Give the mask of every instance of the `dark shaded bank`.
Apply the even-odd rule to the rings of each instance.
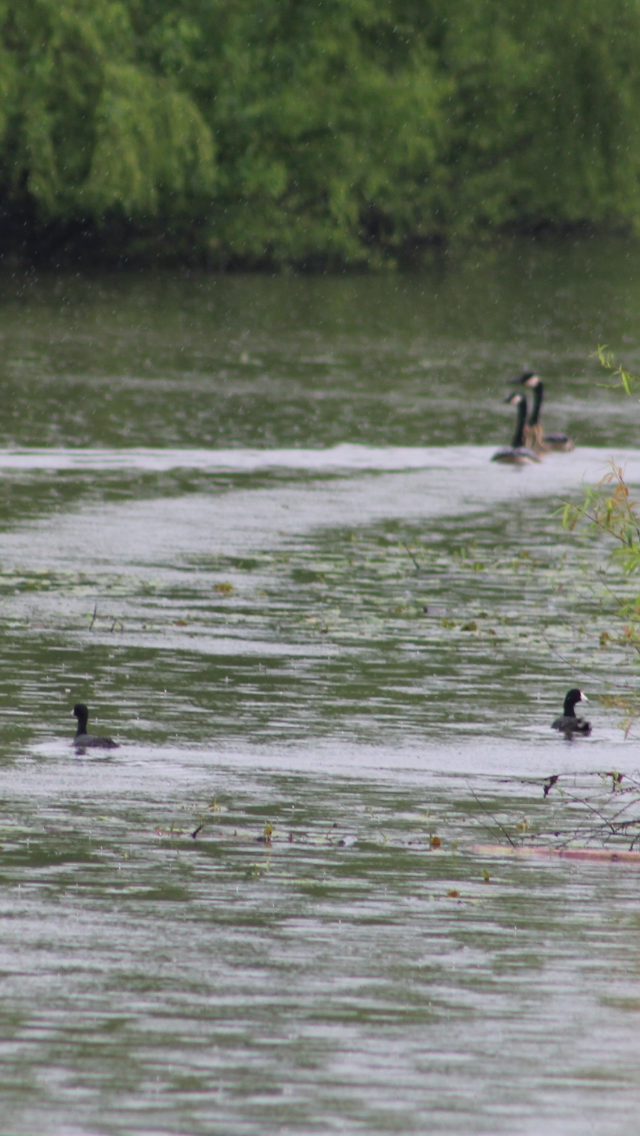
[[[640,53],[640,0],[588,0],[530,5],[520,0],[328,0],[239,0],[231,6],[219,0],[72,0],[63,7],[52,0],[8,0],[0,13],[0,252],[69,262],[80,257],[108,262],[185,260],[213,267],[271,268],[288,264],[311,269],[409,263],[457,242],[489,238],[499,232],[633,229],[640,218],[640,83],[635,63]]]
[[[250,257],[237,254],[231,249],[210,250],[203,240],[203,225],[195,222],[178,230],[158,224],[126,222],[111,217],[102,226],[73,220],[42,225],[31,214],[7,212],[0,220],[0,273],[25,275],[78,270],[90,276],[105,271],[144,271],[155,266],[182,272],[245,273],[356,273],[393,269],[408,272],[427,270],[445,273],[464,263],[469,257],[493,260],[496,255],[518,256],[518,250],[542,251],[549,247],[600,246],[604,240],[623,248],[636,246],[635,229],[629,224],[598,226],[585,223],[570,225],[512,225],[467,235],[407,241],[391,253],[354,259],[315,252],[282,260],[266,248],[262,256]]]

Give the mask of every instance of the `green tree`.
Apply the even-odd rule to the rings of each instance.
[[[640,83],[636,63],[640,50],[640,0],[543,0],[536,6],[517,0],[245,0],[230,4],[215,0],[0,0],[0,188],[5,214],[28,218],[33,246],[57,231],[80,247],[85,234],[108,234],[116,252],[156,248],[222,263],[375,264],[402,257],[425,245],[509,229],[575,225],[634,226],[640,222]]]
[[[136,59],[135,38],[126,5],[110,0],[78,0],[62,5],[52,0],[25,0],[4,5],[1,28],[0,81],[5,92],[2,128],[2,179],[7,202],[20,206],[28,198],[39,221],[74,218],[100,220],[112,211],[128,219],[199,207],[204,197],[209,203],[215,181],[214,145],[211,132],[194,101],[167,78],[145,67]]]

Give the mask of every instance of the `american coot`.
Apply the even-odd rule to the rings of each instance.
[[[565,433],[544,434],[540,417],[544,394],[544,385],[541,379],[535,372],[525,371],[522,375],[510,381],[534,390],[533,408],[524,429],[524,437],[527,445],[534,449],[536,453],[557,452],[570,452],[575,448],[572,439]]]
[[[76,718],[78,722],[77,731],[73,741],[74,746],[81,748],[118,748],[118,744],[108,737],[92,735],[87,733],[87,724],[89,713],[88,708],[83,704],[76,704],[73,709],[73,714]]]
[[[570,739],[575,735],[589,736],[591,732],[591,724],[587,721],[576,716],[574,707],[579,702],[588,702],[586,697],[580,689],[574,688],[568,692],[564,701],[563,714],[552,723],[552,728],[564,734],[565,738]]]
[[[518,414],[516,428],[511,446],[501,448],[494,453],[491,460],[510,464],[522,465],[531,462],[539,462],[539,458],[533,450],[524,446],[523,441],[524,430],[527,411],[527,404],[525,395],[518,392],[508,396],[504,402],[517,406]]]

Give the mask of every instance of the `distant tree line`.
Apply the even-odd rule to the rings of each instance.
[[[575,227],[634,227],[640,220],[640,0],[302,0],[0,0],[0,249],[140,258],[186,257],[214,265],[372,265],[410,257],[424,248],[501,231]]]

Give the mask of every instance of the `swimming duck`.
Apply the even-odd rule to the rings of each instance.
[[[534,390],[534,396],[532,410],[524,430],[525,443],[537,453],[553,452],[570,452],[575,448],[573,440],[565,433],[544,434],[540,417],[544,394],[544,386],[543,382],[537,373],[532,371],[525,371],[522,375],[510,381]]]
[[[523,444],[524,429],[527,412],[527,404],[525,395],[517,392],[508,396],[504,401],[509,404],[516,405],[518,409],[517,423],[511,446],[501,448],[494,453],[491,460],[505,463],[521,465],[531,462],[539,462],[539,458],[535,452]]]
[[[552,723],[552,728],[564,734],[565,738],[569,740],[575,735],[589,736],[591,732],[591,724],[587,721],[576,716],[574,707],[579,702],[588,702],[587,698],[580,689],[574,688],[567,693],[564,702],[563,714]]]
[[[73,714],[76,718],[78,723],[77,731],[72,744],[78,748],[118,748],[118,744],[108,737],[92,735],[87,733],[87,724],[89,713],[88,708],[83,704],[76,704],[73,709]]]

